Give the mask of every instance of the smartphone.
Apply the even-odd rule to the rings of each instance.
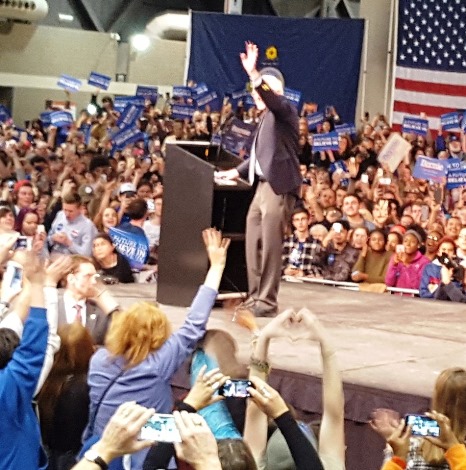
[[[14,249],[15,250],[30,250],[31,248],[31,243],[32,239],[28,239],[28,237],[24,236],[19,236],[15,244]]]
[[[440,428],[438,422],[424,415],[408,414],[405,417],[406,426],[407,425],[411,426],[412,430],[412,435],[416,436],[427,437],[425,436],[439,437],[440,433]]]
[[[151,212],[155,211],[155,203],[153,199],[148,199],[146,202],[148,211]]]
[[[141,429],[139,436],[139,440],[146,440],[154,442],[166,442],[168,443],[181,442],[181,438],[173,416],[170,414],[158,414],[156,413],[147,421]]]
[[[45,226],[43,224],[39,224],[37,227],[36,233],[39,234],[45,234],[46,232]]]
[[[366,173],[362,174],[360,179],[362,184],[368,184],[369,182],[369,177]]]
[[[10,287],[9,288],[12,292],[12,294],[21,292],[22,288],[23,276],[23,269],[21,265],[13,261],[8,261],[7,263],[5,272],[3,278],[3,282]]]
[[[342,224],[337,222],[338,223],[334,223],[332,227],[335,233],[341,233],[342,229]]]
[[[387,185],[387,186],[391,184],[391,178],[380,178],[379,180],[379,184],[382,185]]]
[[[428,220],[429,216],[429,207],[424,205],[422,206],[421,207],[421,221],[425,222],[426,221]]]
[[[399,254],[403,253],[405,252],[405,248],[403,244],[398,244],[400,245],[396,245],[396,253]]]
[[[251,396],[247,389],[249,387],[253,387],[252,382],[248,380],[238,379],[230,379],[223,385],[219,388],[218,392],[220,396],[228,397],[241,398],[245,398]]]

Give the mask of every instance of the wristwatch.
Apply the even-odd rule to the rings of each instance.
[[[91,448],[84,453],[84,457],[87,461],[92,462],[96,464],[103,470],[108,470],[108,464],[100,457],[96,451]]]

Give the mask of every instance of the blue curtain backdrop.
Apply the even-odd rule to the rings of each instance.
[[[247,80],[247,76],[242,68],[238,54],[244,50],[245,41],[249,40],[259,45],[259,66],[273,65],[280,69],[285,77],[287,87],[302,92],[304,101],[317,103],[322,111],[326,105],[334,105],[344,121],[353,122],[355,115],[364,29],[364,20],[336,19],[297,19],[242,15],[227,15],[223,14],[192,12],[191,47],[189,61],[188,78],[200,83],[205,82],[211,89],[221,93],[237,91],[243,88]]]

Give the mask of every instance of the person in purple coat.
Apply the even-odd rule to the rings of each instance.
[[[203,337],[211,310],[214,304],[225,264],[229,239],[222,239],[221,233],[213,229],[206,229],[203,234],[210,263],[210,267],[205,280],[194,299],[184,323],[177,332],[172,333],[167,316],[156,306],[147,302],[138,303],[114,317],[103,348],[97,351],[91,360],[88,378],[90,393],[90,416],[93,422],[84,433],[84,441],[91,436],[92,427],[94,435],[100,435],[113,414],[122,403],[129,401],[136,401],[143,406],[156,409],[158,413],[170,413],[174,407],[170,383],[171,378],[193,351],[199,339]],[[131,470],[141,470],[147,450],[131,455]]]

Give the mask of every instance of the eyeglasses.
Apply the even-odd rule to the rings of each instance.
[[[437,241],[440,239],[436,236],[432,235],[428,235],[427,238],[427,239],[435,241]]]

